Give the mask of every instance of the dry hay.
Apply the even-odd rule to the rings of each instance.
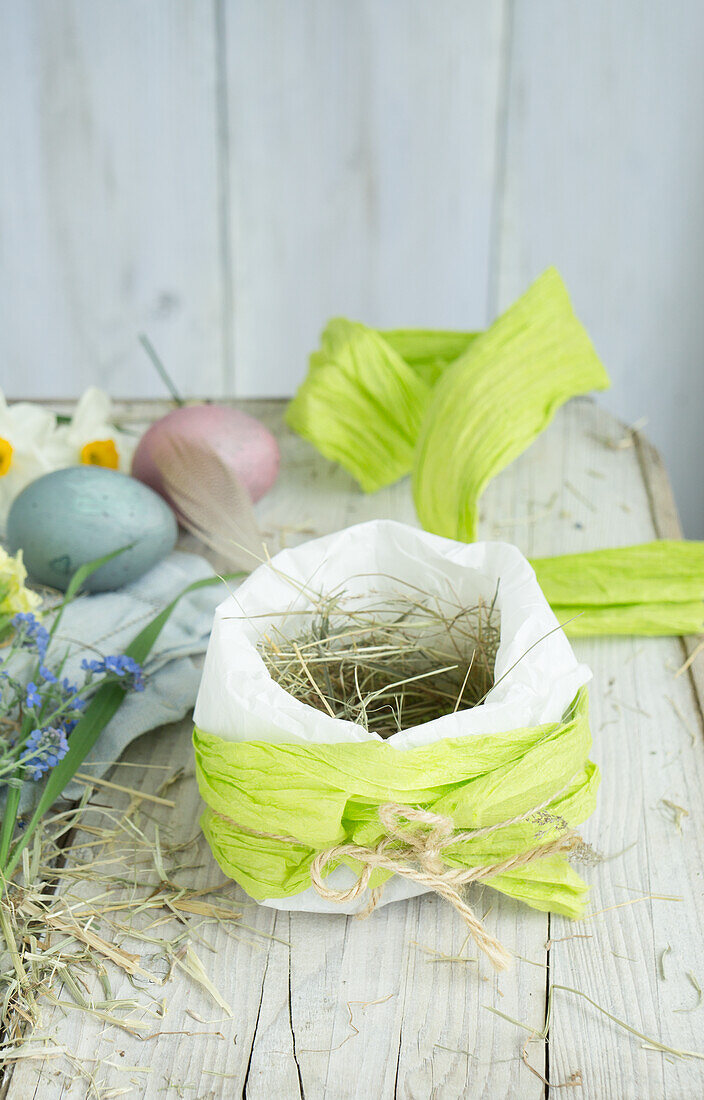
[[[451,713],[480,705],[494,685],[494,669],[500,638],[500,620],[495,597],[466,608],[453,599],[434,597],[409,588],[405,591],[357,597],[338,593],[316,596],[300,627],[297,611],[295,632],[291,632],[291,612],[260,636],[259,651],[272,678],[298,700],[336,718],[354,722],[384,738]]]

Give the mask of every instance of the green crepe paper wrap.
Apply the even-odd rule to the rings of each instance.
[[[471,542],[475,535],[478,501],[488,481],[524,449],[548,423],[559,406],[572,395],[608,387],[609,380],[572,308],[562,280],[551,268],[485,333],[412,330],[377,331],[340,319],[330,322],[322,336],[322,351],[312,354],[310,373],[288,410],[287,421],[326,455],[346,467],[367,491],[377,489],[410,471],[415,450],[414,496],[424,528]],[[697,634],[703,629],[704,544],[664,541],[633,547],[534,560],[541,586],[566,632],[573,636],[617,634],[662,635]]]
[[[421,807],[450,817],[458,829],[479,828],[509,820],[553,798],[543,811],[573,826],[583,822],[594,810],[600,772],[587,758],[591,742],[586,691],[581,689],[564,721],[492,735],[445,739],[417,749],[398,750],[383,742],[309,744],[227,741],[196,728],[193,734],[199,790],[207,806],[201,824],[219,867],[257,900],[288,897],[309,888],[312,857],[331,846],[350,841],[370,848],[383,837],[376,811],[388,800]],[[550,856],[489,880],[490,886],[539,910],[575,917],[582,915],[587,887],[563,856]],[[543,844],[557,835],[557,825],[543,822],[524,821],[445,850],[443,857],[451,867],[489,865],[535,847],[537,834]],[[296,838],[296,845],[251,835],[247,829]],[[386,871],[376,871],[369,885],[375,887],[390,877]]]
[[[391,347],[426,383],[433,386],[445,368],[467,350],[471,342],[476,339],[479,333],[410,329],[383,331],[379,334]]]
[[[331,320],[321,336],[321,349],[311,355],[309,373],[285,413],[288,424],[331,460],[341,463],[368,493],[391,483],[414,470],[414,495],[419,516],[425,529],[468,541],[474,538],[478,500],[488,481],[531,443],[567,398],[609,386],[609,380],[571,306],[564,284],[554,269],[547,270],[522,297],[484,333],[412,330],[377,331],[344,319]]]
[[[661,540],[639,545],[537,559],[531,561],[540,585],[559,621],[565,624],[565,632],[573,636],[609,634],[662,635],[699,634],[704,627],[704,542]]]
[[[360,323],[340,318],[331,320],[321,336],[321,349],[310,356],[308,375],[286,410],[287,423],[326,457],[341,464],[367,492],[373,492],[412,472],[416,437],[435,382],[446,366],[464,352],[477,335],[473,333],[417,330],[376,331]]]
[[[422,376],[428,373],[427,362],[428,350],[420,352],[425,368],[414,370],[379,333],[361,324],[336,318],[328,324],[321,337],[321,350],[311,355],[309,373],[286,412],[287,423],[329,459],[338,462],[353,475],[365,491],[372,492],[399,479],[412,469],[414,447],[422,417],[430,399],[431,387]]]
[[[575,313],[558,272],[551,267],[484,333],[478,337],[438,381],[417,442],[413,487],[416,509],[424,529],[468,542],[475,538],[479,498],[490,479],[517,457],[551,421],[558,408],[570,397],[609,387],[609,379]]]
[[[580,823],[593,811],[598,774],[588,759],[590,741],[585,690],[591,672],[577,660],[539,588],[533,570],[516,548],[501,542],[461,544],[390,520],[376,519],[282,551],[258,569],[217,609],[195,712],[196,769],[201,793],[208,807],[202,825],[219,865],[254,898],[277,907],[339,912],[335,901],[317,894],[311,884],[311,861],[340,844],[372,849],[384,833],[379,808],[393,803],[441,816],[455,832],[492,827],[492,832],[443,849],[443,861],[460,867],[495,866],[562,837],[564,827]],[[501,625],[494,664],[495,683],[481,704],[401,729],[385,740],[363,725],[306,704],[287,692],[273,677],[259,650],[263,635],[295,640],[305,635],[330,595],[343,592],[352,609],[371,605],[397,615],[399,592],[421,593],[449,621],[456,608],[492,605]],[[586,888],[560,852],[492,877],[492,886],[541,908],[579,916]],[[390,879],[381,904],[433,888],[397,873]],[[335,856],[346,864],[330,871],[328,887],[347,889],[355,851]],[[341,911],[354,912],[364,903],[347,899]],[[334,632],[341,612],[339,602],[329,621]],[[471,661],[458,638],[458,659]],[[388,878],[377,868],[373,884]]]

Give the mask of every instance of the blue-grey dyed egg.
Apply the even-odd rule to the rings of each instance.
[[[173,549],[177,535],[177,524],[172,511],[159,495],[139,481],[113,470],[97,466],[84,465],[54,471],[32,482],[14,500],[8,516],[7,538],[12,554],[21,548],[29,576],[37,581],[64,591],[78,567],[123,547],[130,547],[92,573],[83,586],[90,591],[112,590],[135,580],[157,563]]]

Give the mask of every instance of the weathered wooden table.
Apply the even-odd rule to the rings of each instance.
[[[698,987],[704,984],[703,653],[679,676],[688,646],[676,639],[579,640],[574,647],[595,672],[591,693],[595,758],[604,773],[598,809],[584,833],[606,858],[585,871],[593,886],[589,916],[578,924],[532,911],[489,890],[472,895],[489,928],[517,955],[512,971],[497,977],[466,941],[463,923],[446,904],[430,896],[384,907],[364,922],[341,916],[278,913],[255,904],[233,889],[250,930],[237,937],[215,923],[198,929],[201,959],[235,1014],[226,1019],[205,992],[178,971],[157,995],[166,997],[168,1011],[151,1040],[128,1035],[82,1013],[47,1007],[44,1032],[79,1057],[92,1058],[102,1096],[315,1098],[540,1097],[568,1082],[587,1097],[698,1097],[704,1094],[704,1061],[651,1049],[644,1035],[679,1049],[704,1052],[704,1009]],[[513,541],[528,555],[568,552],[680,535],[666,474],[655,451],[587,400],[567,406],[530,450],[492,483],[483,500],[480,537]],[[259,509],[273,549],[374,516],[416,522],[406,481],[368,498],[346,476],[282,426],[280,402],[250,402],[244,407],[267,422],[280,438],[283,458],[280,481]],[[124,757],[131,764],[185,765],[187,779],[176,788],[178,829],[184,838],[194,835],[200,810],[192,766],[189,721],[143,737]],[[84,1079],[71,1080],[50,1060],[18,1062],[7,1093],[9,1100],[47,1099],[88,1094]],[[162,772],[117,766],[113,778],[154,791]],[[196,879],[202,887],[222,882],[221,874],[203,844]],[[159,414],[163,407],[143,404],[122,411],[136,422]],[[544,1029],[549,990],[553,1004],[545,1037],[527,1044],[531,1072],[521,1057],[525,1041]],[[102,806],[123,806],[120,794],[102,788],[94,797]],[[114,995],[131,995],[126,977],[113,974]],[[636,1030],[623,1029],[606,1012]]]

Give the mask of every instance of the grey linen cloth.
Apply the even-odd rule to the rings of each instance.
[[[228,595],[224,583],[217,583],[187,594],[176,605],[144,666],[145,690],[127,694],[117,713],[106,726],[84,763],[90,774],[100,777],[110,768],[130,742],[147,731],[182,718],[194,704],[200,679],[201,658],[207,646],[215,607]],[[80,664],[84,657],[91,659],[122,653],[135,636],[168,604],[192,582],[214,574],[211,565],[199,555],[175,551],[138,580],[114,592],[80,596],[67,607],[49,651],[49,665],[54,668],[64,651],[68,654],[62,675],[82,686],[86,675]],[[31,812],[41,792],[42,783],[27,781],[22,790],[21,813]],[[86,787],[72,781],[64,790],[64,798],[78,799]]]

